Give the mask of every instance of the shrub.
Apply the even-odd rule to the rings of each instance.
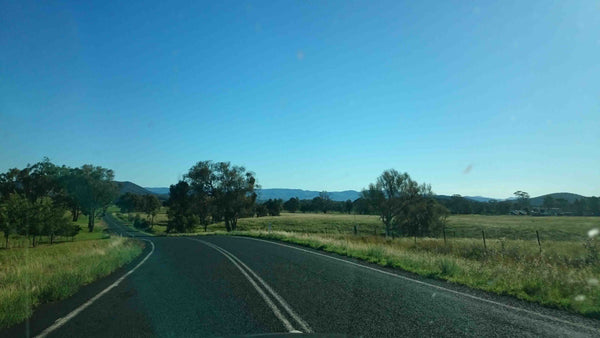
[[[148,221],[147,220],[142,218],[138,215],[136,215],[135,219],[134,217],[133,226],[136,228],[143,229],[147,229],[150,225]]]

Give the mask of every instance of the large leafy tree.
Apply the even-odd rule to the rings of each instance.
[[[517,199],[517,202],[518,208],[528,210],[529,206],[529,203],[530,195],[526,192],[518,190],[514,194]]]
[[[269,215],[274,216],[279,216],[282,209],[283,208],[281,199],[270,199],[264,203],[267,209]]]
[[[151,220],[150,225],[152,227],[154,223],[154,218],[157,214],[161,206],[161,203],[157,197],[158,196],[148,194],[142,196],[142,210],[150,219]]]
[[[189,183],[193,194],[196,199],[196,204],[197,208],[195,212],[201,219],[208,219],[207,215],[212,214],[213,218],[222,218],[228,231],[236,230],[238,220],[242,215],[249,214],[256,200],[255,188],[257,188],[256,181],[253,173],[246,171],[245,167],[232,165],[228,162],[200,161],[190,169],[184,179]]]
[[[446,209],[433,200],[430,186],[426,184],[420,185],[406,173],[400,173],[393,169],[384,171],[378,178],[376,182],[369,185],[368,189],[363,190],[361,196],[370,206],[373,210],[377,211],[384,225],[386,236],[391,236],[394,229],[405,235],[423,236],[431,234],[437,231],[444,218]]]
[[[26,234],[26,228],[29,221],[30,211],[30,204],[28,200],[22,196],[16,193],[12,193],[7,196],[3,205],[0,211],[0,227],[3,232],[6,244],[6,247],[8,247],[10,235],[14,233]]]
[[[198,221],[198,217],[194,215],[191,191],[189,184],[185,181],[180,181],[176,184],[170,186],[170,193],[168,203],[169,208],[167,212],[168,217],[167,228],[167,232],[186,232],[192,230]]]
[[[293,213],[294,213],[299,209],[300,205],[300,201],[297,197],[293,197],[291,198],[283,204],[283,208],[287,211]]]
[[[63,180],[65,187],[69,195],[76,199],[84,214],[88,215],[88,228],[89,232],[93,231],[95,223],[95,218],[104,211],[106,207],[114,201],[118,194],[118,189],[114,181],[114,173],[111,169],[90,165],[84,165],[80,168],[72,169],[68,175]]]

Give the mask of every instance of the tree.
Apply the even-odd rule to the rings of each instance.
[[[70,235],[72,230],[71,223],[65,216],[66,210],[59,206],[55,205],[51,199],[47,197],[43,197],[36,201],[36,207],[39,217],[41,231],[40,235],[44,235],[48,236],[50,240],[50,244],[53,244],[54,238],[58,235]]]
[[[84,214],[88,215],[88,228],[89,232],[93,232],[96,217],[104,211],[106,207],[112,203],[119,193],[116,185],[113,180],[115,174],[111,169],[107,169],[99,166],[88,165],[84,165],[80,168],[72,169],[68,176],[64,178],[64,183],[69,195],[75,198],[81,207]]]
[[[124,193],[126,194],[121,195],[118,199],[115,204],[119,207],[122,213],[128,213],[133,212],[139,210],[141,205],[140,200],[140,196],[136,194],[129,192]]]
[[[600,198],[592,196],[593,197],[588,198],[588,202],[589,208],[593,216],[594,215],[600,215]]]
[[[565,212],[567,211],[569,207],[569,203],[567,199],[563,198],[558,198],[554,201],[556,202],[556,206],[559,208],[561,212]]]
[[[256,194],[254,191],[257,187],[255,178],[253,173],[247,172],[245,168],[241,166],[233,166],[228,162],[200,161],[190,169],[184,179],[188,182],[194,195],[200,200],[210,199],[213,215],[216,214],[224,220],[227,231],[234,231],[237,227],[237,221],[241,215],[250,213],[256,200]]]
[[[321,200],[320,209],[323,213],[327,213],[327,211],[331,210],[332,206],[332,202],[329,194],[327,191],[323,191],[319,193],[319,197]]]
[[[550,195],[546,195],[543,200],[543,207],[548,208],[552,208],[555,206],[555,202],[554,198]]]
[[[8,247],[9,236],[13,233],[17,233],[23,235],[27,235],[27,225],[29,221],[30,209],[29,201],[24,197],[16,193],[13,193],[8,196],[4,205],[4,222],[0,223],[0,225],[4,234],[6,245]]]
[[[0,204],[0,231],[2,231],[4,235],[5,239],[5,247],[8,248],[8,242],[10,234],[14,231],[12,227],[12,224],[9,223],[7,219],[6,208],[3,204]]]
[[[293,213],[295,213],[300,207],[300,202],[298,198],[297,197],[293,197],[291,198],[283,204],[283,208],[287,211]]]
[[[263,217],[268,216],[269,211],[268,210],[267,206],[263,203],[259,203],[261,204],[256,204],[255,209],[255,213],[257,217]]]
[[[343,206],[344,210],[344,212],[348,213],[348,214],[352,213],[353,209],[353,204],[352,200],[349,199],[345,201]]]
[[[392,235],[393,229],[397,229],[402,234],[414,236],[422,236],[432,234],[439,230],[439,225],[442,224],[447,210],[433,200],[430,186],[426,184],[419,185],[406,173],[401,174],[393,169],[383,171],[374,184],[370,184],[368,189],[362,191],[362,197],[373,209],[377,211],[385,227],[386,236]]]
[[[282,209],[282,200],[280,199],[269,199],[269,200],[264,203],[264,204],[267,209],[269,215],[274,216],[279,216]]]
[[[180,181],[176,184],[170,186],[170,193],[168,202],[169,208],[167,212],[168,219],[167,226],[167,233],[175,231],[180,232],[186,232],[192,230],[198,222],[198,217],[195,217],[192,211],[192,200],[191,189],[189,185],[186,181]]]
[[[366,200],[362,197],[357,198],[353,203],[353,209],[356,213],[364,215],[365,214],[369,214],[371,213],[371,209],[369,203],[370,202]]]
[[[521,209],[528,210],[529,204],[529,200],[530,196],[527,192],[521,191],[517,191],[513,194],[517,197],[517,204],[520,210]]]
[[[156,215],[161,206],[161,204],[157,196],[148,194],[142,196],[142,211],[147,214],[147,217],[150,218],[150,227],[154,226],[153,225],[154,218]]]

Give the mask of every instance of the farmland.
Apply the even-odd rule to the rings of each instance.
[[[385,238],[382,233],[382,224],[378,217],[371,215],[284,213],[280,215],[256,218],[243,218],[238,221],[238,230],[232,234],[289,242],[368,261],[384,266],[391,267],[483,290],[511,296],[596,317],[600,316],[600,289],[598,280],[600,276],[600,244],[597,239],[588,238],[588,230],[600,227],[600,217],[540,217],[518,216],[453,215],[447,218],[446,241],[441,234],[438,238]],[[158,235],[164,235],[167,211],[163,208],[157,217],[153,232]],[[225,234],[223,224],[208,225],[208,234]],[[198,235],[205,234],[203,228],[199,227],[195,229]],[[485,245],[482,236],[482,230],[486,236]],[[541,237],[537,242],[536,230]],[[353,233],[356,224],[358,234]]]
[[[488,239],[503,239],[537,241],[536,232],[537,230],[542,241],[560,241],[583,240],[587,238],[587,233],[590,229],[600,227],[600,217],[549,217],[512,216],[461,215],[452,215],[447,218],[446,234],[448,239],[455,238],[482,238],[482,229]],[[273,216],[246,218],[238,219],[238,230],[242,231],[257,230],[268,230],[270,225],[272,230],[291,232],[310,233],[353,233],[355,224],[359,235],[366,235],[383,234],[383,226],[377,215],[358,215],[334,213],[282,213],[281,216]],[[167,214],[167,208],[162,207],[155,219],[154,233],[160,235],[166,230]],[[209,231],[224,230],[224,226],[221,222],[207,226]],[[145,218],[144,213],[131,213],[130,216],[138,215]],[[195,232],[202,232],[204,228],[198,227]],[[127,220],[128,215],[121,215],[121,219]],[[110,209],[118,214],[117,208]]]

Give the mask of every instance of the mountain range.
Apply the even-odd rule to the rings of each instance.
[[[305,190],[299,189],[271,188],[273,189],[257,189],[258,200],[263,201],[270,199],[281,199],[285,201],[293,197],[297,197],[300,199],[312,199],[320,195],[320,191]],[[148,194],[153,194],[158,196],[162,200],[168,199],[169,192],[169,188],[165,187],[142,187],[132,182],[126,181],[121,182],[116,182],[120,190],[120,194],[124,194],[128,192],[141,195]],[[585,196],[566,192],[559,192],[530,198],[530,206],[541,206],[545,197],[549,195],[555,199],[564,198],[571,204],[577,199],[583,198]],[[353,201],[360,197],[360,192],[353,190],[328,192],[331,199],[335,201],[345,201],[349,199]],[[462,196],[465,198],[479,202],[487,202],[491,200],[502,201],[516,199],[513,197],[502,199],[498,199],[481,196]],[[437,198],[443,199],[452,197],[447,195],[436,195]]]

